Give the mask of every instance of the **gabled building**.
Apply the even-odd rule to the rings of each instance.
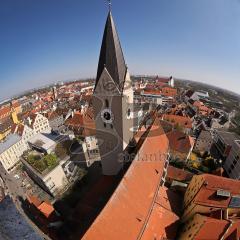
[[[26,124],[34,130],[35,134],[42,133],[49,133],[51,132],[51,128],[50,128],[48,119],[41,114],[37,113],[33,114],[31,114],[26,120],[25,124]]]
[[[188,117],[176,115],[169,114],[163,114],[162,119],[162,120],[170,122],[173,126],[173,127],[177,128],[181,128],[182,131],[187,134],[190,134],[192,129],[192,120]]]
[[[168,132],[167,135],[169,141],[170,149],[170,154],[172,159],[180,161],[187,161],[189,158],[194,146],[194,142],[195,142],[193,138],[180,131],[174,130],[175,131]]]
[[[196,213],[203,214],[209,216],[216,214],[222,216],[226,216],[227,219],[231,219],[235,216],[239,216],[240,212],[240,181],[214,175],[206,174],[201,175],[195,175],[192,179],[185,193],[183,206],[184,212],[181,221],[184,222],[188,221],[193,218]]]

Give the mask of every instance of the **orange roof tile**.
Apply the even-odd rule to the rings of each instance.
[[[31,195],[33,196],[27,196],[27,199],[29,203],[34,205],[34,206],[38,208],[41,204],[42,203],[39,198],[36,198],[38,197]]]
[[[187,153],[190,151],[194,144],[194,142],[193,138],[180,131],[175,130],[168,133],[167,132],[167,137],[168,137],[171,150],[178,151],[178,152]]]
[[[203,174],[197,177],[202,177],[205,183],[201,187],[199,191],[194,200],[196,204],[218,207],[227,208],[230,202],[231,198],[232,197],[224,198],[220,198],[216,196],[216,191],[221,189],[222,190],[230,191],[231,195],[240,195],[240,181],[219,176],[207,174]]]
[[[153,234],[162,234],[162,231],[157,224],[159,219],[163,216],[162,212],[165,210],[157,206],[155,202],[158,196],[163,169],[168,150],[168,140],[161,127],[155,123],[147,132],[143,137],[145,138],[134,160],[117,188],[103,210],[93,223],[82,239],[89,240],[96,239],[113,240],[122,240],[145,239]],[[166,225],[173,219],[164,213],[164,217],[166,215]],[[154,223],[153,228],[156,230],[152,230],[149,223]]]
[[[41,203],[38,207],[38,208],[47,219],[54,211],[54,209],[52,205],[46,202]]]
[[[167,170],[167,176],[170,180],[171,179],[179,181],[187,182],[191,180],[194,174],[192,174],[192,173],[182,169],[176,168],[172,166],[169,166]]]
[[[192,128],[192,120],[190,118],[182,116],[174,115],[170,115],[164,114],[163,116],[163,120],[165,120],[173,123],[174,124],[178,124],[183,127],[186,128]]]
[[[228,221],[224,220],[216,219],[204,216],[200,216],[205,219],[204,223],[201,227],[199,231],[195,237],[194,236],[194,240],[199,240],[210,239],[214,240],[215,239],[221,239],[224,233],[227,229],[230,223]]]

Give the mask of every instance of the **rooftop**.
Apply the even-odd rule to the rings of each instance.
[[[204,185],[203,183],[201,187],[194,199],[195,203],[196,203],[200,205],[204,205],[216,207],[227,208],[231,202],[231,199],[235,196],[236,196],[240,195],[240,181],[209,174],[203,174],[198,176],[194,176],[193,179],[197,177],[202,178]],[[216,194],[218,190],[221,190],[229,195],[230,194],[229,198],[226,196],[220,197]]]
[[[169,212],[165,208],[158,205],[158,196],[160,189],[161,181],[164,165],[168,151],[168,140],[161,127],[155,121],[153,126],[145,133],[139,134],[138,138],[138,142],[141,145],[135,158],[125,175],[105,207],[86,233],[83,238],[84,240],[93,239],[122,239],[126,240],[141,239],[153,239],[155,235],[159,236],[166,235],[166,229],[179,218],[174,215],[165,213]],[[158,223],[164,220],[165,222],[161,227]],[[164,213],[165,218],[162,217]]]
[[[10,135],[6,137],[5,141],[0,143],[0,154],[4,152],[12,146],[20,141],[21,141],[21,137],[19,135],[15,134],[10,134]]]
[[[40,133],[32,137],[29,141],[29,143],[30,143],[40,148],[42,148],[46,150],[47,150],[54,147],[56,144],[56,142],[44,135]]]
[[[5,217],[0,217],[0,237],[3,236],[5,240],[9,239],[14,240],[24,239],[25,240],[42,240],[42,239],[26,221],[23,216],[19,213],[9,196],[8,196],[1,202],[0,207],[0,216],[4,216]]]
[[[223,131],[218,131],[218,130],[216,131],[219,136],[224,140],[225,144],[232,146],[232,145],[236,143],[237,140],[240,140],[240,135],[239,137],[236,133]]]

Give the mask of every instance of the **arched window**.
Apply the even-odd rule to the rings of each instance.
[[[132,110],[128,109],[127,114],[128,117],[130,117],[131,111]]]
[[[105,107],[108,108],[109,108],[109,102],[106,98],[105,103]]]

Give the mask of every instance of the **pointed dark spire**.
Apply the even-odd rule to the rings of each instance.
[[[119,39],[113,19],[111,12],[110,10],[109,12],[105,27],[102,43],[99,61],[96,82],[96,86],[98,82],[105,67],[109,73],[116,84],[121,88],[122,88],[122,82],[124,82],[126,71],[127,70],[122,50]]]

